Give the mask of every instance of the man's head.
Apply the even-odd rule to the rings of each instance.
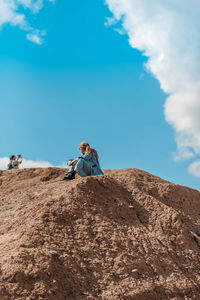
[[[83,155],[84,153],[85,155],[87,148],[90,148],[89,144],[86,142],[81,142],[79,145],[79,149]]]
[[[10,158],[10,160],[16,160],[16,156],[14,155],[13,154]]]

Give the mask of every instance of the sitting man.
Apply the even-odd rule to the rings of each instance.
[[[78,158],[73,160],[69,160],[68,162],[69,168],[70,166],[68,173],[64,176],[63,180],[65,180],[74,179],[75,177],[76,172],[82,177],[90,176],[103,175],[103,171],[101,170],[98,158],[98,155],[96,150],[92,148],[90,148],[90,145],[86,142],[82,142],[79,146],[79,150],[81,151],[82,155]]]
[[[21,155],[19,154],[17,157],[17,159],[15,155],[13,155],[10,157],[10,161],[8,165],[8,169],[7,167],[8,170],[15,169],[19,169],[19,165],[22,163],[23,159]]]

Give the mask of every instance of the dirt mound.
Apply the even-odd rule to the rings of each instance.
[[[60,181],[64,173],[63,169],[51,168],[47,169],[31,169],[0,172],[0,300],[25,299],[29,300],[42,299],[48,300],[115,299],[139,300],[174,299],[200,299],[200,192],[165,181],[148,173],[136,169],[116,170],[107,170],[104,176],[77,178],[72,181]]]

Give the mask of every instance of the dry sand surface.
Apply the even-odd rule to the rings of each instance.
[[[46,169],[32,169],[8,171],[0,171],[0,300],[25,299],[29,300],[44,299],[48,300],[117,299],[137,300],[176,299],[200,299],[200,192],[165,181],[148,173],[136,169],[114,170],[107,170],[104,176],[77,178],[72,181],[61,181],[65,170],[53,168]]]

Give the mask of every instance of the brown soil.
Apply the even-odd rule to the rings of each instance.
[[[107,170],[104,176],[77,178],[72,181],[61,181],[65,170],[53,168],[47,169],[31,169],[0,172],[0,300],[25,299],[29,300],[42,299],[50,300],[115,299],[139,300],[174,299],[200,299],[200,192],[165,181],[148,173],[136,169],[116,170]]]

